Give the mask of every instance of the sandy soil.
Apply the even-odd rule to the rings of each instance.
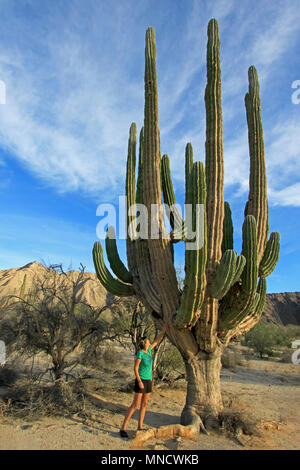
[[[144,444],[143,449],[187,450],[256,449],[300,449],[300,366],[270,361],[250,360],[242,367],[238,367],[233,370],[223,368],[221,376],[224,398],[231,398],[253,418],[260,423],[260,436],[241,436],[244,448],[233,438],[229,438],[224,435],[211,432],[209,436],[201,434],[194,439],[151,439]],[[136,411],[128,427],[129,440],[120,439],[119,430],[127,407],[131,404],[133,393],[127,393],[116,390],[116,384],[122,385],[131,378],[132,374],[129,368],[127,378],[116,375],[102,374],[96,393],[101,395],[103,401],[92,400],[93,411],[91,417],[84,422],[77,414],[67,418],[43,418],[35,421],[14,419],[8,415],[0,417],[0,450],[27,449],[63,449],[124,450],[137,448],[132,445],[132,440],[136,434],[138,411]],[[179,418],[185,399],[185,383],[183,382],[175,388],[163,387],[153,391],[148,406],[144,423],[145,428],[156,427],[179,423]]]

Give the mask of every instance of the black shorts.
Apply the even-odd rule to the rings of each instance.
[[[144,389],[141,389],[139,386],[139,384],[136,378],[135,382],[134,391],[137,393],[151,393],[152,391],[152,380],[147,380],[141,379],[143,383],[144,387]]]

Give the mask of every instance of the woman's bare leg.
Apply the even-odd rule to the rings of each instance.
[[[150,397],[151,393],[144,393],[141,401],[141,405],[139,415],[138,429],[142,429],[145,413],[147,404]]]
[[[142,393],[135,393],[134,399],[131,405],[128,409],[126,413],[126,414],[121,430],[126,430],[126,428],[130,419],[134,413],[137,408],[138,408],[141,401],[142,395]]]

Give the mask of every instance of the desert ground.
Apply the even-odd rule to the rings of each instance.
[[[74,450],[132,450],[136,449],[179,450],[237,450],[252,449],[295,450],[300,448],[300,366],[272,359],[267,360],[251,359],[231,368],[222,368],[221,379],[224,404],[233,410],[239,410],[256,423],[257,432],[250,435],[243,434],[238,437],[222,432],[210,431],[209,436],[202,433],[191,439],[181,437],[153,438],[142,443],[138,441],[137,425],[138,411],[133,415],[128,427],[129,439],[122,439],[118,434],[126,410],[133,398],[133,392],[119,390],[133,379],[133,372],[130,362],[123,356],[123,363],[116,369],[107,369],[95,372],[89,388],[93,395],[86,398],[85,408],[90,412],[83,418],[80,413],[66,417],[51,416],[36,418],[21,419],[4,412],[0,418],[0,450],[9,450],[33,449],[40,450],[61,450],[65,449]],[[179,423],[181,411],[184,405],[186,382],[181,380],[171,387],[167,384],[154,387],[147,409],[144,424],[145,430]],[[2,387],[0,391],[3,406],[6,389]]]

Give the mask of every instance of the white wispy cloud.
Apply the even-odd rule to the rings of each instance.
[[[242,5],[235,0],[208,2],[192,0],[182,16],[175,19],[182,22],[176,31],[166,24],[166,14],[172,20],[173,8],[157,7],[157,16],[151,15],[151,1],[139,6],[133,2],[119,3],[106,8],[104,3],[89,1],[84,9],[81,2],[75,0],[69,5],[59,3],[47,6],[50,19],[41,21],[37,29],[30,30],[30,21],[14,15],[19,2],[4,2],[3,7],[9,20],[4,23],[2,37],[11,30],[19,30],[20,40],[0,41],[0,78],[5,81],[7,89],[7,105],[0,107],[0,144],[46,184],[52,185],[60,192],[80,190],[99,199],[123,192],[128,132],[132,120],[142,125],[143,105],[144,29],[154,17],[157,25],[160,120],[163,151],[171,154],[175,185],[183,182],[184,145],[189,141],[194,143],[195,158],[204,160],[205,125],[204,105],[206,32],[208,18],[217,17],[221,32],[224,117],[225,184],[239,186],[236,196],[247,193],[249,164],[246,124],[243,100],[247,87],[247,68],[254,62],[259,68],[262,90],[268,85],[271,74],[284,64],[284,57],[297,34],[300,15],[293,2],[279,2],[275,5],[263,0],[253,11],[253,2],[245,1]],[[287,115],[282,114],[274,127],[269,116],[265,124],[270,137],[267,141],[268,170],[270,174],[269,195],[274,204],[297,204],[297,182],[289,180],[299,168],[299,146],[295,131],[299,135],[297,123],[286,125]],[[37,9],[37,1],[31,0],[28,5]],[[283,149],[285,157],[283,163],[279,156]],[[243,125],[237,125],[237,120],[242,120]]]

